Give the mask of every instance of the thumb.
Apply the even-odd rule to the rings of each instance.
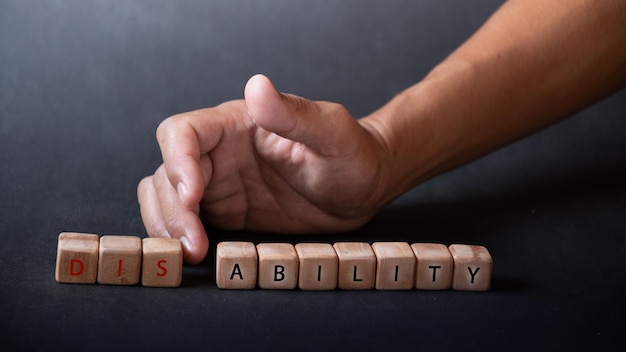
[[[327,142],[337,141],[338,133],[344,129],[338,125],[344,123],[354,123],[353,119],[347,111],[338,104],[311,101],[295,95],[279,93],[271,82],[266,76],[258,74],[251,78],[246,85],[244,94],[247,107],[251,116],[260,127],[290,140],[304,144],[320,153],[333,152],[329,148],[334,144]]]

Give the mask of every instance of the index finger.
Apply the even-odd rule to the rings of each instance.
[[[158,127],[156,133],[162,156],[168,180],[177,191],[183,205],[190,209],[198,205],[202,197],[205,188],[211,177],[212,171],[212,162],[204,162],[201,168],[200,161],[201,155],[210,151],[218,144],[223,135],[225,119],[231,118],[216,108],[209,108],[175,115],[164,120]]]

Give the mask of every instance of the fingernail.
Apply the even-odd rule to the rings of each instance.
[[[181,182],[179,183],[178,183],[176,188],[180,199],[183,204],[185,204],[186,199],[189,192],[187,185]]]
[[[183,236],[179,238],[181,245],[182,245],[187,253],[190,253],[192,248],[192,245],[190,241],[187,237]]]

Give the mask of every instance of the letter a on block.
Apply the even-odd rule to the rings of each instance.
[[[66,283],[72,283],[93,284],[96,282],[98,262],[98,258],[99,236],[95,234],[64,232],[59,234],[58,239],[57,258],[55,274],[56,281]]]
[[[448,247],[454,261],[454,269],[452,287],[454,290],[469,291],[485,291],[489,290],[491,283],[493,263],[491,255],[485,247],[481,246],[471,245],[453,244]]]
[[[256,287],[257,277],[258,258],[255,245],[250,242],[226,241],[218,243],[216,251],[216,283],[219,288],[224,289],[252,289]]]
[[[182,279],[182,266],[183,258],[181,242],[177,239],[171,238],[144,238],[142,241],[142,252],[143,250],[141,282],[143,286],[154,287],[176,287],[180,286]]]

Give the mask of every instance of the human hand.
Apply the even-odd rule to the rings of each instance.
[[[181,238],[186,263],[194,264],[200,262],[208,252],[208,240],[204,224],[224,229],[282,233],[320,233],[352,230],[366,223],[382,205],[384,148],[372,126],[358,122],[342,105],[326,102],[314,102],[292,95],[278,93],[266,76],[256,75],[249,80],[245,89],[245,100],[228,101],[216,107],[180,114],[164,120],[156,130],[164,162],[152,176],[144,178],[138,185],[138,195],[143,221],[149,236]]]

